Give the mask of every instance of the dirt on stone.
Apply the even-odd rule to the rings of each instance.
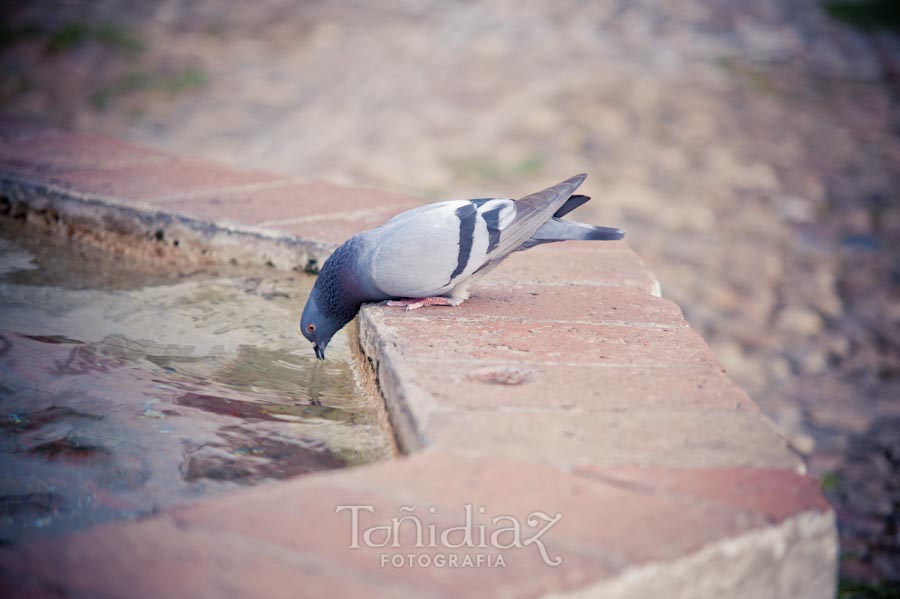
[[[748,3],[715,0],[487,1],[404,0],[392,3],[205,0],[67,2],[6,2],[0,52],[0,110],[66,127],[101,132],[173,151],[216,158],[239,168],[258,168],[412,193],[427,199],[521,195],[581,171],[591,174],[584,191],[596,198],[581,211],[585,220],[626,228],[630,243],[661,275],[664,295],[678,302],[738,383],[746,388],[805,459],[838,509],[844,579],[891,585],[900,581],[898,441],[900,437],[900,40],[887,23],[846,22],[848,13],[812,0],[764,0]]]

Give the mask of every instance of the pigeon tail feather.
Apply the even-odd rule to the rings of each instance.
[[[563,206],[558,209],[553,215],[553,217],[560,218],[571,212],[587,202],[591,199],[589,196],[577,194],[570,196]]]
[[[625,234],[623,230],[615,228],[595,226],[573,221],[568,221],[554,217],[549,220],[537,230],[535,234],[521,245],[517,250],[524,250],[541,244],[569,240],[618,240],[623,238]]]

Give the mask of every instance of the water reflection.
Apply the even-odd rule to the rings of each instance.
[[[40,239],[0,223],[0,301],[0,544],[8,544],[36,534],[68,532],[106,521],[152,514],[171,505],[250,484],[389,457],[392,447],[376,404],[363,394],[349,365],[347,339],[335,338],[327,363],[318,362],[293,327],[311,282],[303,277],[267,272],[265,277],[246,273],[156,274],[141,279],[129,264],[111,264],[88,248],[73,253],[50,238]],[[82,261],[95,258],[103,263],[92,275]]]

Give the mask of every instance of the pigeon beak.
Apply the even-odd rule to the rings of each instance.
[[[321,360],[325,360],[325,352],[323,347],[322,347],[317,343],[316,343],[313,348],[317,358]]]

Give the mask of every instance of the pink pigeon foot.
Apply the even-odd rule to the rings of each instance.
[[[439,297],[415,298],[399,300],[388,300],[385,305],[396,307],[401,306],[405,306],[407,311],[414,310],[426,306],[450,306],[454,305],[449,298],[437,296]]]

